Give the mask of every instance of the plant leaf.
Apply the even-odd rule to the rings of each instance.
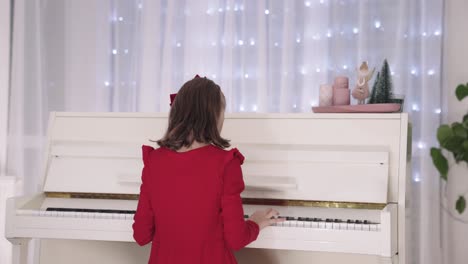
[[[441,177],[445,180],[447,180],[448,166],[448,162],[444,155],[442,153],[440,149],[436,148],[432,147],[434,148],[431,148],[431,155],[433,162],[434,165],[437,169],[441,175]]]
[[[463,117],[463,126],[466,128],[464,129],[468,129],[468,114],[464,114],[466,115]]]
[[[460,148],[462,148],[462,146],[464,139],[460,137],[456,136],[453,136],[449,138],[442,144],[442,147],[450,151],[455,153],[460,151]]]
[[[467,95],[468,97],[468,84],[466,85],[461,84],[459,85],[458,85],[455,92],[456,96],[459,101],[463,100]]]
[[[466,201],[464,197],[465,196],[459,196],[458,200],[456,202],[456,209],[460,215],[461,214],[464,212],[464,211],[466,207]]]
[[[465,153],[463,147],[458,148],[454,153],[453,152],[454,158],[457,163],[464,160],[465,156]]]
[[[464,155],[463,160],[468,163],[468,151],[464,153]]]
[[[455,136],[460,137],[466,139],[467,137],[467,132],[463,125],[457,122],[456,122],[452,124],[452,130]]]
[[[463,148],[465,149],[465,153],[468,153],[468,140],[465,140],[463,143]]]
[[[446,141],[454,135],[452,129],[447,125],[442,125],[438,128],[437,133],[437,138],[440,144],[440,145],[444,145],[445,141]]]

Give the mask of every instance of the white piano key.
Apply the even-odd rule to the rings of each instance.
[[[370,231],[370,225],[368,224],[362,224],[362,230],[365,231]]]
[[[116,213],[113,213],[112,215],[112,219],[120,219],[120,214]]]
[[[339,225],[339,229],[342,230],[347,230],[347,223],[340,223]]]
[[[126,220],[133,220],[134,214],[126,214],[125,217]]]
[[[89,212],[88,214],[88,218],[93,219],[95,219],[99,213],[93,212]]]
[[[334,222],[332,224],[332,228],[338,230],[340,229],[340,223]]]
[[[58,212],[56,211],[46,211],[46,216],[57,217],[58,216]]]
[[[31,215],[33,213],[32,210],[17,210],[16,213],[18,215]]]
[[[82,214],[82,218],[91,218],[91,214],[93,213],[87,212],[83,212]]]
[[[325,228],[328,229],[332,229],[333,227],[333,223],[331,222],[326,222],[325,224]]]
[[[364,225],[360,224],[355,224],[355,230],[363,230],[362,227]]]
[[[348,223],[347,225],[347,229],[350,230],[355,230],[355,224],[353,223]]]
[[[305,221],[304,223],[304,227],[309,228],[313,227],[312,226],[312,223],[314,222],[311,221]]]
[[[64,218],[68,218],[72,217],[72,212],[61,212],[61,213]]]
[[[39,215],[40,216],[46,216],[46,211],[42,210],[40,210]]]
[[[104,219],[112,219],[113,218],[113,214],[111,213],[105,213],[103,214],[102,214]]]
[[[289,225],[290,223],[290,227],[298,227],[298,221],[296,220],[292,220],[288,222],[290,222]]]
[[[375,224],[370,224],[370,231],[377,231],[377,225]]]
[[[325,229],[326,227],[325,222],[319,222],[318,224],[318,228]]]
[[[317,222],[311,222],[311,227],[314,228],[319,228],[319,223]]]

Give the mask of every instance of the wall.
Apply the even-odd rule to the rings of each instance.
[[[444,53],[444,70],[443,95],[445,106],[444,123],[458,121],[468,112],[468,98],[460,103],[455,96],[455,89],[458,84],[463,83],[468,83],[468,16],[466,15],[468,11],[468,1],[464,0],[450,0],[445,2],[445,26]],[[468,192],[468,167],[452,166],[449,175],[449,181],[445,189],[441,190],[445,200],[443,212],[444,226],[444,237],[443,241],[444,249],[444,259],[446,264],[460,264],[468,262],[468,252],[465,247],[468,243],[468,209],[464,214],[460,216],[453,210],[454,204],[459,194]],[[468,195],[464,196],[468,199]]]

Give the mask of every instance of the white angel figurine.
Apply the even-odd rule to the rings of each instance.
[[[369,81],[373,76],[375,69],[374,67],[370,73],[368,67],[367,62],[363,62],[359,68],[358,71],[358,78],[357,83],[355,87],[352,92],[352,97],[358,100],[358,104],[364,104],[367,97],[368,99],[369,95],[369,88],[368,83]]]

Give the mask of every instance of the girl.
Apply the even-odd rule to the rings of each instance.
[[[284,219],[273,218],[279,213],[271,209],[256,212],[246,221],[244,217],[240,194],[244,188],[241,165],[245,159],[236,148],[229,151],[223,150],[230,146],[229,141],[219,136],[224,121],[225,99],[220,87],[208,78],[197,77],[185,83],[175,98],[170,111],[168,129],[163,138],[157,141],[159,148],[155,149],[143,145],[143,163],[142,182],[139,201],[133,224],[134,238],[140,246],[152,242],[149,263],[168,264],[222,264],[237,263],[232,250],[239,250],[256,239],[261,229]]]

